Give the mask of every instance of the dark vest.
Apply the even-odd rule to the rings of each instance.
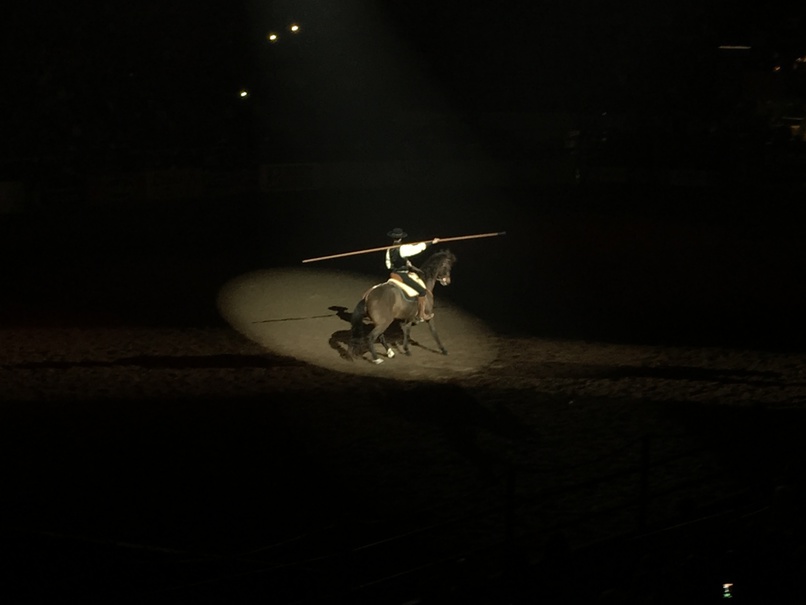
[[[407,265],[405,260],[400,254],[400,247],[396,247],[391,249],[390,250],[389,255],[390,261],[392,264],[392,270],[407,270]]]

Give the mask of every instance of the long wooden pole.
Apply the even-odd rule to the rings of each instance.
[[[303,260],[302,263],[307,263],[343,257],[374,252],[384,251],[390,248],[403,245],[408,245],[403,243],[343,253],[313,258]],[[439,238],[439,243],[453,241],[473,239],[505,235],[507,232],[492,232],[480,234],[463,236],[458,236],[446,238]],[[421,243],[428,243],[433,241],[433,239],[416,242],[410,242],[411,246]]]

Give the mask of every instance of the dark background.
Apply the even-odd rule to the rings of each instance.
[[[802,123],[806,106],[806,20],[798,3],[743,8],[727,2],[677,2],[660,8],[643,3],[513,2],[490,6],[453,2],[194,2],[168,0],[156,3],[23,3],[1,24],[4,64],[0,110],[0,182],[18,184],[19,205],[0,216],[2,283],[0,321],[4,327],[124,326],[191,328],[225,325],[212,302],[223,282],[247,270],[298,265],[303,258],[383,245],[386,231],[400,225],[416,240],[506,230],[506,236],[455,245],[460,258],[448,296],[505,335],[634,343],[732,346],[768,351],[802,352],[804,151]],[[146,420],[129,400],[114,419],[76,395],[77,416],[51,403],[33,407],[10,401],[4,414],[14,507],[31,500],[33,519],[53,514],[61,497],[77,507],[63,526],[49,518],[43,526],[92,528],[94,502],[128,502],[119,517],[99,515],[100,535],[126,536],[128,523],[158,543],[173,539],[161,515],[181,519],[183,504],[205,497],[210,464],[231,493],[251,494],[253,465],[228,476],[225,463],[281,456],[282,426],[292,425],[303,435],[322,419],[318,392],[275,395],[275,402],[303,405],[301,418],[273,411],[267,421],[264,395],[201,402],[148,400]],[[786,441],[788,480],[804,457],[794,438],[802,422],[798,415],[730,410],[706,414],[692,403],[686,419],[692,435],[718,435],[732,446],[721,451],[738,477],[751,468],[765,480],[766,461],[747,460],[747,440],[760,416],[768,423],[764,444]],[[416,166],[417,184],[323,187],[298,179],[293,188],[258,185],[264,167],[355,162],[369,172],[380,161]],[[40,566],[54,572],[43,593],[86,586],[104,566],[94,551],[48,546],[15,533],[9,551],[20,556],[21,576]],[[221,177],[230,190],[153,198],[139,185],[111,200],[92,185],[108,177],[134,183],[190,169]],[[448,389],[449,408],[406,408],[410,400],[390,386],[372,383],[362,388],[393,399],[418,432],[434,425],[453,436],[490,418],[466,418],[467,394]],[[449,185],[421,174],[455,160],[551,175],[549,179],[499,178],[494,185],[477,185],[479,174]],[[211,520],[222,507],[236,533],[266,522],[256,506],[244,508],[219,496],[203,504]],[[282,477],[308,505],[326,491],[345,489],[326,476],[313,485],[287,467]],[[329,267],[381,274],[377,257],[369,256],[335,262]],[[185,484],[161,469],[161,457],[186,455]],[[245,434],[253,445],[269,423],[273,439],[246,453],[236,446]],[[348,415],[354,403],[349,384],[335,393],[337,409]],[[433,385],[413,385],[418,403],[446,393]],[[128,503],[129,480],[141,466],[158,474],[137,474],[142,493]],[[239,418],[221,428],[222,407],[232,404],[245,415]],[[243,358],[244,365],[293,363],[253,354]],[[176,498],[167,510],[148,502],[162,491]],[[220,459],[204,448],[211,438],[222,442]],[[96,473],[118,480],[87,489]],[[518,397],[504,391],[496,394],[504,406]],[[144,509],[154,516],[145,523],[132,522]],[[303,28],[295,37],[286,32],[292,20]],[[719,50],[719,45],[748,45],[747,50]],[[84,442],[111,422],[114,430]],[[79,561],[61,573],[53,563]],[[197,432],[183,433],[195,413]],[[271,30],[282,36],[274,45],[265,40]],[[118,593],[111,573],[104,587]],[[112,449],[111,463],[97,461]]]
[[[388,228],[402,225],[415,239],[507,230],[507,242],[469,246],[465,266],[474,266],[484,284],[498,279],[517,299],[519,287],[535,310],[518,328],[581,336],[684,338],[797,346],[799,339],[789,325],[799,315],[804,144],[801,123],[806,95],[803,9],[783,4],[752,9],[721,3],[679,3],[662,9],[637,3],[509,3],[495,8],[419,2],[400,5],[353,1],[329,8],[306,2],[193,3],[176,1],[116,6],[87,2],[64,8],[29,3],[4,22],[4,88],[0,177],[22,187],[25,211],[4,214],[2,221],[14,273],[32,275],[26,265],[63,276],[65,263],[86,274],[100,258],[171,266],[159,259],[186,255],[209,267],[231,261],[234,267],[295,263],[301,258],[382,245]],[[497,179],[493,185],[431,182],[338,188],[297,182],[296,190],[257,187],[260,166],[360,162],[486,162],[485,166],[524,164],[555,177],[541,180]],[[196,199],[152,199],[134,187],[127,199],[106,200],[92,186],[98,179],[194,169],[245,183],[239,193],[195,192]],[[720,50],[719,45],[747,45],[747,50]],[[268,31],[281,34],[277,44],[266,41]],[[298,35],[287,32],[292,21],[302,25]],[[369,268],[360,259],[339,266]]]
[[[799,115],[804,95],[803,69],[793,69],[795,58],[802,57],[803,11],[780,3],[750,10],[720,2],[683,2],[661,9],[637,3],[506,3],[499,7],[468,8],[453,2],[388,4],[352,0],[330,8],[307,2],[192,3],[179,1],[116,6],[84,1],[66,9],[33,3],[15,9],[4,25],[4,152],[9,160],[73,150],[104,156],[175,148],[177,152],[230,143],[250,154],[275,154],[281,158],[319,159],[329,150],[338,156],[398,157],[406,151],[396,126],[402,112],[562,112],[575,114],[586,133],[603,113],[625,118],[638,133],[629,150],[643,156],[653,138],[669,150],[676,137],[689,157],[711,139],[768,136],[782,115]],[[748,45],[749,51],[718,51],[719,45]],[[285,31],[294,20],[303,26],[296,36]],[[266,42],[267,32],[282,33],[276,45]],[[252,94],[246,103],[236,94],[243,88]],[[429,154],[421,143],[409,153]]]

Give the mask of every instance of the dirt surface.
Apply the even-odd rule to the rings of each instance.
[[[239,602],[256,602],[269,594],[282,603],[323,602],[338,594],[352,602],[511,602],[515,598],[562,602],[562,584],[583,574],[597,581],[577,590],[595,602],[638,602],[654,589],[653,603],[670,594],[693,601],[729,581],[756,597],[804,563],[794,540],[801,532],[799,476],[803,461],[804,356],[733,349],[655,347],[594,342],[492,336],[459,311],[439,309],[446,343],[472,344],[473,353],[442,356],[424,346],[380,365],[346,360],[329,343],[341,318],[294,321],[295,342],[273,351],[271,344],[279,332],[258,327],[251,339],[232,328],[4,328],[0,370],[3,387],[4,541],[12,559],[10,588],[27,602],[45,601],[57,594],[79,595],[89,601],[216,602],[235,593]],[[691,578],[660,591],[652,588],[680,575]],[[236,284],[266,283],[262,272]],[[268,304],[257,317],[277,318]],[[322,304],[339,303],[338,288]]]
[[[403,334],[399,324],[395,323],[387,332],[387,340],[397,354],[381,367],[371,364],[365,341],[356,342],[355,358],[351,354],[350,316],[362,293],[377,282],[377,277],[318,269],[303,268],[256,272],[238,277],[224,286],[218,299],[222,315],[236,330],[278,355],[284,355],[339,372],[405,380],[446,381],[481,370],[493,362],[497,354],[497,342],[491,330],[479,319],[448,303],[442,303],[439,297],[441,285],[435,293],[435,316],[431,325],[421,324],[412,327],[412,354],[406,357],[402,347]],[[449,355],[443,355],[430,331],[431,327],[443,335],[442,343],[449,351]],[[379,342],[375,347],[382,359],[388,360],[383,348]],[[363,335],[369,328],[362,328]]]

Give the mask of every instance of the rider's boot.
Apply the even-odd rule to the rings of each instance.
[[[426,313],[426,296],[418,296],[418,322],[427,321],[432,319],[434,315],[433,313]]]

